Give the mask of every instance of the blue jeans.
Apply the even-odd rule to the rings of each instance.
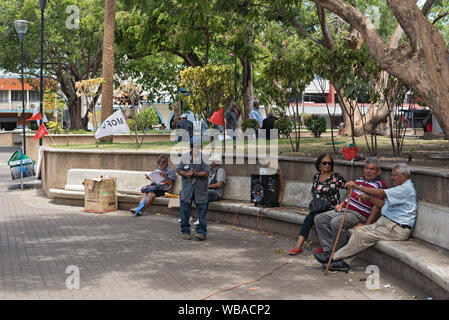
[[[220,196],[215,191],[209,190],[208,191],[208,202],[218,201],[220,200]]]
[[[181,231],[184,235],[184,233],[190,234],[190,228],[189,219],[191,215],[192,206],[192,202],[189,203],[182,200],[180,200],[180,216],[181,222],[180,220]],[[208,203],[199,204],[195,202],[199,223],[196,227],[197,234],[201,234],[206,235],[207,233],[207,219]]]
[[[317,215],[321,213],[322,212],[310,212],[306,217],[302,225],[299,233],[298,236],[302,236],[301,235],[306,239],[308,238],[309,233],[311,229],[314,224],[314,220]]]

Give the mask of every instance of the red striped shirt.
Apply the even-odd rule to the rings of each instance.
[[[358,190],[353,189],[351,196],[349,205],[348,209],[355,211],[367,217],[370,215],[373,205],[373,204],[367,201],[360,201],[357,196],[364,193]],[[362,176],[355,180],[355,184],[368,188],[380,188],[385,189],[386,185],[384,181],[379,177],[376,178],[370,181],[367,181],[364,176]],[[347,199],[345,199],[343,205],[344,209],[346,207]],[[380,199],[382,198],[376,197]]]

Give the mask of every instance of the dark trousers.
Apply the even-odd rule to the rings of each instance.
[[[196,226],[196,233],[201,234],[207,235],[207,220],[208,202],[200,204],[195,202],[197,200],[192,199],[195,203],[197,213],[199,222]],[[190,234],[190,226],[189,219],[191,215],[192,207],[192,202],[185,202],[182,200],[180,200],[180,220],[181,232],[184,233]]]
[[[298,237],[302,235],[307,240],[310,230],[314,224],[314,220],[317,215],[321,213],[322,212],[309,212],[309,213],[304,220],[304,221],[299,232]]]

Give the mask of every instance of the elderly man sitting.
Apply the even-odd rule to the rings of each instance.
[[[222,159],[221,156],[213,154],[210,158],[210,169],[208,179],[208,202],[217,201],[222,199],[224,191],[224,185],[226,181],[226,174],[224,169],[220,165]]]
[[[410,178],[410,170],[405,163],[398,163],[393,168],[391,177],[394,187],[388,189],[366,188],[351,181],[346,184],[346,187],[351,187],[364,193],[359,196],[359,200],[365,200],[370,202],[375,206],[381,208],[381,216],[378,221],[373,224],[359,227],[353,231],[347,245],[335,252],[330,268],[333,271],[346,271],[350,269],[349,265],[358,253],[374,245],[380,240],[392,240],[401,241],[409,238],[416,219],[416,192],[413,184]],[[319,261],[326,267],[328,261]],[[380,196],[383,200],[379,199]]]

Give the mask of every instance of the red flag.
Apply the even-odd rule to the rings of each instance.
[[[223,108],[220,108],[218,111],[214,112],[210,119],[208,120],[212,123],[219,125],[224,126],[224,117]]]
[[[41,138],[46,135],[48,135],[48,132],[44,123],[43,122],[37,131],[33,139],[34,140],[40,139]]]
[[[29,120],[43,120],[42,116],[41,116],[40,112],[38,112],[34,114],[33,115]]]

